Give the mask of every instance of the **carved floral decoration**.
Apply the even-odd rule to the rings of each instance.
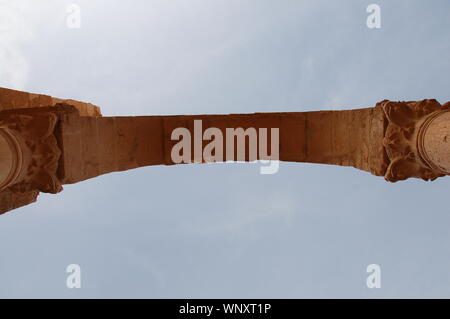
[[[421,101],[403,102],[394,102],[386,100],[378,103],[375,107],[381,107],[384,112],[386,120],[386,125],[383,143],[385,150],[390,161],[384,176],[387,181],[394,182],[412,177],[421,178],[427,182],[445,175],[440,172],[430,167],[420,156],[417,144],[417,139],[420,128],[425,119],[438,113],[449,109],[450,105],[449,103],[442,105],[434,99],[426,99]]]
[[[50,193],[57,193],[61,191],[62,187],[57,176],[58,163],[61,153],[54,133],[56,124],[58,120],[58,116],[51,112],[38,112],[26,114],[28,113],[4,113],[0,115],[0,129],[7,129],[21,141],[26,155],[24,158],[24,165],[19,182],[9,187],[9,190],[15,192],[26,192],[34,190]]]

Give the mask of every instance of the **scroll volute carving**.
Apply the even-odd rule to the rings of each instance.
[[[11,191],[16,192],[25,192],[37,190],[50,193],[57,193],[61,191],[62,187],[56,174],[58,167],[58,163],[61,152],[58,146],[57,140],[54,134],[56,125],[58,120],[58,116],[51,112],[43,112],[25,113],[16,112],[14,113],[0,112],[0,129],[12,135],[19,144],[22,152],[21,161],[21,169],[13,184],[6,187]]]
[[[381,107],[384,112],[386,120],[386,125],[383,143],[390,162],[384,176],[387,181],[394,182],[412,177],[421,178],[427,181],[433,180],[444,175],[443,173],[432,168],[421,158],[417,141],[420,129],[426,119],[439,113],[448,110],[450,103],[442,105],[434,99],[425,99],[427,100],[408,102],[394,102],[386,100],[378,103],[376,107]]]

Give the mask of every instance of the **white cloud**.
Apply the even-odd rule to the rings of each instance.
[[[29,66],[28,62],[22,51],[21,45],[31,37],[31,31],[28,23],[21,14],[22,9],[20,3],[9,1],[0,1],[0,86],[17,89],[23,89],[27,81]]]

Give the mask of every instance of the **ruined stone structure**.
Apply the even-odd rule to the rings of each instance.
[[[171,150],[176,141],[171,140],[171,133],[175,128],[184,127],[192,131],[194,120],[202,120],[203,128],[215,127],[223,131],[227,128],[279,128],[279,160],[351,166],[384,177],[387,181],[394,182],[413,177],[429,181],[441,176],[450,174],[450,101],[442,105],[433,99],[409,102],[393,102],[385,100],[372,107],[353,110],[219,115],[103,117],[98,107],[88,103],[0,88],[0,214],[36,201],[39,192],[60,193],[63,184],[74,183],[103,174],[150,165],[172,165]]]

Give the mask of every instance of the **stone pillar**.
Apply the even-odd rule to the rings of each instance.
[[[173,165],[171,154],[172,147],[179,141],[170,139],[172,132],[179,127],[188,129],[192,138],[195,136],[194,127],[196,121],[201,121],[202,130],[200,134],[209,128],[218,128],[223,136],[223,154],[226,161],[226,128],[259,129],[266,128],[269,135],[267,139],[269,149],[271,140],[270,132],[273,127],[279,129],[279,160],[351,166],[370,172],[376,175],[382,175],[386,169],[386,159],[382,156],[383,118],[381,109],[368,108],[348,111],[333,111],[247,114],[212,115],[111,117],[81,117],[74,114],[66,114],[61,123],[62,164],[61,176],[63,184],[77,182],[110,172],[126,170],[149,165]],[[245,145],[245,161],[250,161],[248,140]],[[197,162],[192,141],[191,162]],[[211,141],[202,141],[202,149]],[[237,160],[235,153],[233,160]]]
[[[374,107],[350,110],[333,111],[209,115],[102,117],[99,108],[92,104],[17,91],[0,89],[0,213],[34,202],[39,192],[56,193],[62,191],[62,185],[77,182],[111,172],[121,171],[149,165],[176,165],[171,156],[172,147],[179,141],[171,139],[172,133],[176,128],[185,128],[193,138],[197,134],[196,121],[201,120],[200,137],[207,128],[215,128],[223,135],[223,160],[229,160],[227,153],[227,128],[267,129],[268,154],[272,154],[270,132],[272,128],[279,130],[279,160],[286,161],[351,166],[383,177],[388,181],[393,182],[413,177],[428,180],[450,174],[450,102],[442,105],[435,100],[404,102],[382,101]],[[250,144],[246,141],[244,158],[237,159],[235,149],[232,160],[252,160],[261,158],[250,158]],[[206,161],[197,157],[194,146],[196,142],[192,140],[191,162],[201,163]],[[200,144],[201,150],[210,142],[200,138]]]

